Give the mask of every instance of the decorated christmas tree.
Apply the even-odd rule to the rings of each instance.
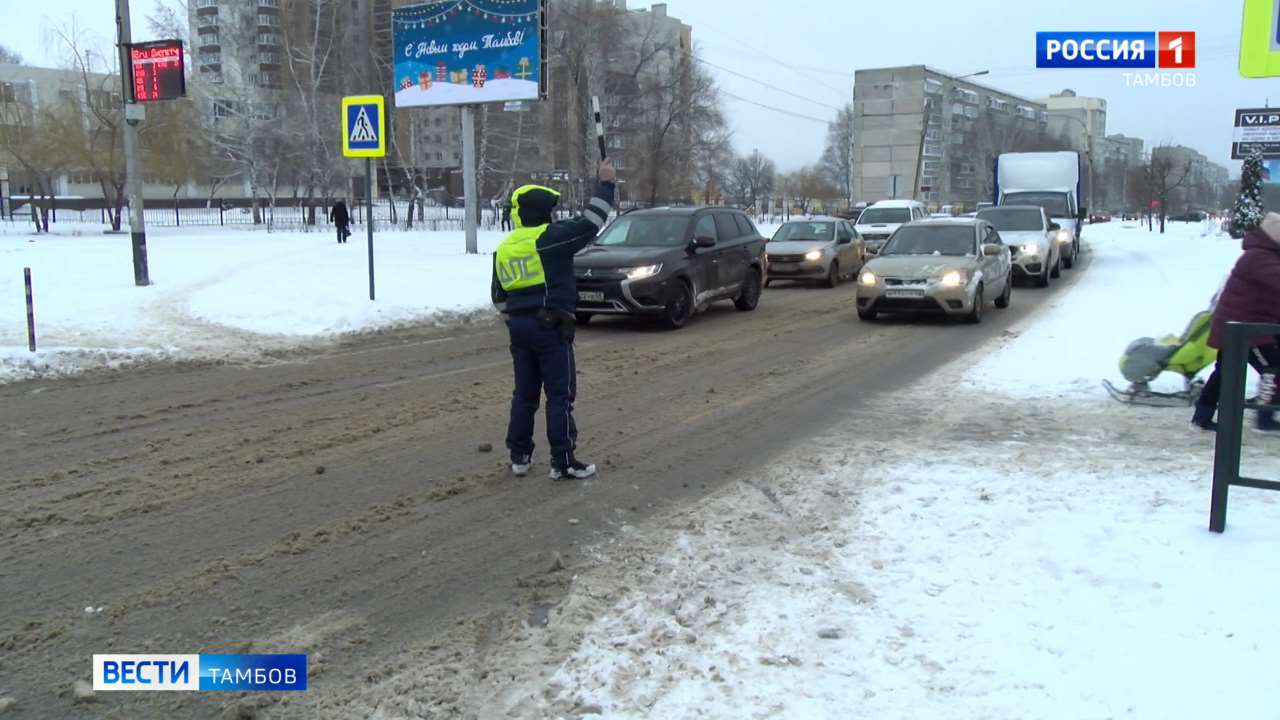
[[[1232,237],[1240,238],[1260,225],[1265,213],[1263,202],[1263,158],[1260,151],[1254,150],[1243,163],[1240,194],[1237,199],[1230,218]]]

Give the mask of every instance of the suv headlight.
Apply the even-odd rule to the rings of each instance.
[[[1038,255],[1039,251],[1039,247],[1037,243],[1027,243],[1022,246],[1021,250],[1024,254],[1031,255]]]
[[[859,280],[860,284],[864,286],[874,286],[877,282],[877,276],[872,272],[868,271],[861,274]]]
[[[654,265],[643,266],[632,268],[628,268],[620,270],[629,280],[635,281],[650,278],[658,274],[662,267],[659,263]]]
[[[1074,238],[1072,234],[1069,230],[1062,229],[1057,231],[1056,236],[1057,243],[1065,243],[1072,242]]]
[[[964,273],[957,271],[951,271],[942,275],[939,279],[939,284],[943,287],[951,288],[960,287],[964,285],[967,279]]]
[[[814,249],[808,252],[804,256],[804,258],[809,261],[817,261],[821,259],[823,255],[823,251]]]

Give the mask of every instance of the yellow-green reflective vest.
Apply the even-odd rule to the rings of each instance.
[[[499,282],[505,292],[511,292],[545,285],[546,280],[541,259],[537,247],[538,240],[549,225],[544,225],[526,228],[518,228],[505,238],[497,249],[495,266]]]

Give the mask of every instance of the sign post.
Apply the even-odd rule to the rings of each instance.
[[[373,196],[373,159],[386,157],[386,119],[384,98],[380,95],[362,95],[358,96],[347,96],[342,99],[343,133],[343,155],[349,158],[363,158],[365,162],[366,199],[369,290],[369,300],[375,300],[375,288]]]
[[[131,91],[122,92],[126,120],[123,130],[123,147],[125,158],[126,184],[129,199],[130,229],[135,285],[141,287],[150,285],[146,245],[142,168],[138,130],[140,119],[135,113],[142,108],[136,105]],[[134,88],[131,76],[132,64],[130,54],[131,28],[129,0],[116,0],[116,9],[118,33],[118,48],[121,60],[120,68],[123,88]]]

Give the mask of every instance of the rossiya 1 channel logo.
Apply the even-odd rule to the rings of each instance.
[[[93,690],[101,691],[305,691],[307,687],[307,656],[303,654],[215,654],[163,655],[128,654],[94,654],[93,659]]]
[[[1128,87],[1194,87],[1196,83],[1195,69],[1196,65],[1196,33],[1192,31],[1058,32],[1036,32],[1036,67],[1043,69],[1102,69],[1145,70],[1150,72],[1122,72]]]

